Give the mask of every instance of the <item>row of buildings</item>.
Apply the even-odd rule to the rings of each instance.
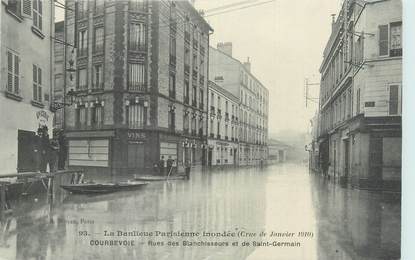
[[[35,168],[34,142],[36,129],[42,125],[47,125],[52,136],[52,128],[64,129],[68,144],[68,167],[81,168],[92,172],[125,173],[148,171],[162,158],[175,160],[179,170],[187,159],[195,165],[258,165],[267,158],[268,118],[268,91],[250,71],[250,61],[242,63],[232,57],[232,43],[219,43],[217,49],[210,47],[209,40],[213,30],[190,1],[158,1],[136,0],[125,1],[83,0],[67,0],[64,5],[50,1],[2,0],[0,18],[1,33],[0,40],[2,50],[1,75],[2,88],[1,117],[5,127],[0,127],[3,147],[11,147],[1,151],[0,157],[6,173],[27,171]],[[65,20],[55,24],[53,20],[55,5],[65,9]]]
[[[401,177],[401,140],[402,130],[401,126],[402,98],[402,4],[400,0],[345,0],[337,17],[332,23],[332,32],[324,50],[324,57],[320,69],[321,76],[319,106],[319,112],[313,120],[313,132],[314,138],[310,148],[310,161],[311,167],[334,179],[362,188],[387,189],[400,189]]]

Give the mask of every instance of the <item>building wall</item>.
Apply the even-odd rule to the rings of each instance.
[[[51,17],[55,17],[52,9],[53,3],[47,3],[43,4],[42,28],[38,34],[38,30],[33,29],[33,18],[20,15],[11,14],[7,7],[3,0],[0,6],[0,29],[1,33],[0,42],[0,75],[1,88],[0,103],[0,119],[3,125],[0,129],[0,133],[2,137],[0,143],[1,147],[7,147],[0,151],[0,162],[2,166],[0,174],[16,173],[18,161],[18,130],[36,132],[39,125],[47,125],[49,130],[49,134],[52,135],[52,127],[53,115],[49,110],[49,103],[53,86],[52,68],[53,56],[53,44],[51,36],[53,36],[54,26]],[[8,69],[7,54],[8,50],[18,56],[19,70],[18,76],[19,82],[19,91],[15,93],[8,91],[7,80]],[[33,91],[33,63],[41,68],[42,85],[42,100],[39,102],[34,102]],[[26,146],[25,149],[33,149],[33,147]]]
[[[352,1],[345,1],[339,16],[333,24],[333,30],[324,52],[324,60],[320,69],[322,76],[320,96],[321,101],[319,127],[319,136],[322,140],[329,138],[329,159],[328,174],[334,177],[349,180],[355,185],[363,187],[387,188],[395,188],[399,186],[400,179],[401,137],[402,63],[402,58],[400,54],[394,56],[390,50],[388,55],[380,56],[380,25],[388,25],[387,49],[391,50],[390,23],[401,22],[402,5],[400,0],[392,1],[377,1],[365,4],[363,8]],[[390,100],[389,85],[399,85],[398,102],[398,113],[392,115],[389,110]],[[353,34],[340,35],[340,28],[348,28]],[[354,19],[355,26],[349,27],[348,19]],[[342,66],[341,60],[347,61]]]
[[[210,81],[209,82],[209,100],[208,121],[208,146],[212,153],[211,164],[212,166],[225,165],[238,165],[239,152],[238,149],[238,126],[239,104],[238,100],[234,95]],[[219,130],[218,127],[218,122],[219,124]]]
[[[195,68],[203,57],[206,64],[210,27],[188,2],[148,1],[145,8],[133,12],[127,1],[105,2],[103,15],[96,15],[93,10],[95,4],[89,1],[87,19],[80,19],[75,23],[73,13],[67,12],[67,25],[76,24],[76,28],[72,26],[67,30],[70,35],[68,41],[74,41],[74,30],[88,29],[88,56],[75,55],[77,69],[88,68],[87,90],[78,90],[76,106],[67,109],[67,130],[73,132],[73,138],[90,139],[101,131],[113,130],[109,147],[109,151],[112,171],[124,170],[138,167],[150,168],[164,156],[166,160],[171,154],[181,167],[184,159],[183,152],[187,148],[196,148],[192,155],[193,163],[201,164],[206,142],[207,79],[207,65],[203,69]],[[81,127],[76,124],[78,109],[87,106],[89,116],[95,104],[103,106],[103,123],[99,126],[92,126],[89,122]],[[146,28],[145,35],[145,46],[135,52],[129,47],[130,31],[133,22],[143,23]],[[203,119],[203,133],[183,134],[183,115],[186,110]],[[146,80],[138,89],[132,89],[129,85],[130,72],[129,63],[144,64]],[[93,52],[94,42],[94,27],[104,25],[104,52],[97,54]],[[92,88],[94,73],[92,69],[95,64],[103,64],[104,87],[97,91]],[[184,103],[184,83],[187,76],[190,84],[196,86],[196,104]],[[127,120],[133,114],[134,105],[139,105],[144,109],[142,123],[137,126]],[[190,71],[188,76],[184,70],[185,65],[184,56],[185,45],[189,47],[192,56],[196,54],[195,64],[189,63]],[[137,150],[146,155],[141,165],[128,164]],[[170,75],[175,75],[175,95],[170,95]],[[174,127],[169,126],[169,114],[174,110]],[[77,74],[71,83],[67,78],[67,83],[77,89]],[[69,1],[68,6],[75,9],[75,1]],[[188,42],[185,41],[185,31],[191,35]],[[171,47],[173,35],[175,39],[175,51]],[[66,48],[67,53],[71,53],[71,48]],[[200,95],[203,91],[204,95],[202,102]],[[199,130],[199,119],[195,128]],[[194,95],[191,88],[190,96]],[[169,148],[173,144],[176,148]],[[169,152],[175,150],[174,154]]]

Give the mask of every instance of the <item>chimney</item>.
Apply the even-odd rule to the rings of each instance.
[[[217,45],[217,49],[232,57],[232,42],[226,42],[222,43],[218,43]]]
[[[243,63],[244,66],[250,73],[251,69],[251,64],[250,59],[251,58],[247,57],[247,61]]]

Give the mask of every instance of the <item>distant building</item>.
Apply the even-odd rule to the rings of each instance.
[[[37,0],[31,1],[17,0],[13,1],[2,0],[0,6],[0,80],[1,84],[0,107],[0,119],[1,123],[0,130],[0,147],[0,162],[1,166],[0,175],[28,171],[36,170],[35,134],[39,126],[48,126],[50,136],[52,136],[53,113],[49,110],[53,84],[53,66],[54,2]]]
[[[369,1],[345,0],[338,16],[333,22],[331,35],[324,51],[324,58],[320,68],[321,76],[319,134],[319,158],[324,172],[333,178],[352,183],[354,186],[387,189],[400,189],[401,175],[401,131],[402,81],[402,4],[400,0],[380,1]]]
[[[287,152],[292,148],[288,145],[279,141],[274,139],[270,139],[269,141],[268,139],[268,156],[267,160],[268,164],[273,164],[285,162],[287,159]]]
[[[218,43],[217,49],[210,47],[209,64],[209,79],[224,89],[236,96],[239,101],[239,121],[238,138],[239,144],[238,153],[239,157],[238,165],[259,165],[267,156],[268,122],[269,94],[267,89],[251,72],[251,64],[249,59],[243,63],[232,57],[232,43]]]
[[[153,165],[162,158],[175,160],[179,170],[185,160],[190,160],[196,165],[206,164],[207,98],[207,84],[209,35],[213,30],[188,1],[81,1],[67,0],[66,5],[66,42],[77,44],[76,53],[76,72],[72,81],[66,76],[66,90],[73,88],[77,93],[75,106],[65,110],[65,124],[69,141],[69,166],[73,168],[80,167],[89,171],[119,173],[141,173],[152,171]],[[185,132],[185,113],[192,116],[196,122],[190,132]],[[72,52],[72,48],[67,45],[66,56]]]
[[[238,119],[239,113],[239,99],[226,90],[222,88],[210,80],[208,83],[209,100],[208,123],[208,166],[238,166],[238,133],[239,123]]]

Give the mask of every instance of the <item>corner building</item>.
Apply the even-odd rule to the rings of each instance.
[[[209,79],[238,98],[239,105],[238,122],[237,138],[239,143],[238,154],[238,165],[242,166],[246,165],[259,165],[262,159],[264,161],[267,159],[268,121],[269,95],[268,90],[251,72],[251,64],[249,59],[243,63],[232,57],[232,42],[218,43],[217,48],[210,47],[209,64]]]
[[[400,190],[401,174],[401,143],[402,79],[402,4],[400,0],[380,1],[372,1],[346,0],[343,4],[337,19],[332,22],[332,33],[324,51],[324,58],[320,68],[321,76],[319,130],[318,139],[320,165],[326,165],[326,174],[337,180],[351,184],[356,187],[389,190]]]
[[[185,159],[189,159],[196,165],[204,164],[206,156],[207,68],[209,35],[213,30],[188,1],[146,1],[142,0],[122,1],[71,1],[67,2],[66,19],[66,41],[76,43],[76,76],[71,78],[66,72],[66,92],[73,88],[76,92],[76,105],[65,111],[66,128],[69,141],[69,166],[73,168],[80,167],[90,172],[133,173],[148,173],[162,156],[173,159],[177,162],[178,170],[183,171],[182,164]],[[66,57],[70,57],[72,49],[69,45],[66,49]],[[191,121],[191,128],[185,128]]]

